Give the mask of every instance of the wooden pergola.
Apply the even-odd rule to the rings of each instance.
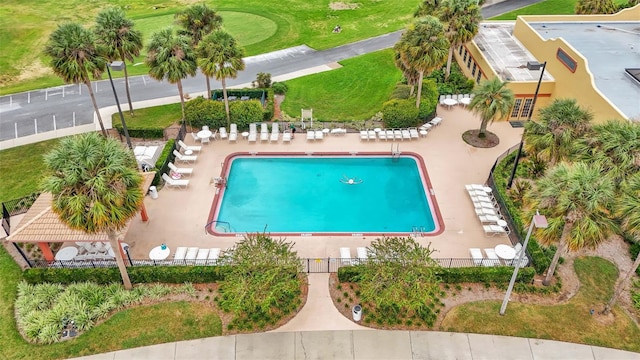
[[[52,243],[75,242],[109,242],[109,238],[106,232],[102,232],[94,234],[89,234],[79,230],[72,229],[62,222],[57,214],[53,212],[51,203],[53,198],[51,193],[42,193],[25,214],[15,230],[6,239],[6,241],[17,243],[37,243],[46,260],[51,262],[56,260],[49,244]],[[155,176],[155,172],[142,172],[143,179],[142,184],[143,193],[146,194]],[[142,221],[148,221],[148,216],[143,202],[140,211]],[[122,230],[118,239],[118,244],[122,241],[128,230],[129,224]],[[120,247],[121,255],[125,258],[121,245]]]

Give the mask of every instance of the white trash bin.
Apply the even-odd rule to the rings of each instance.
[[[353,320],[356,321],[360,321],[362,317],[362,308],[360,305],[356,305],[352,308],[352,312]]]
[[[158,194],[156,186],[150,186],[149,189],[149,194],[153,200],[158,198]]]

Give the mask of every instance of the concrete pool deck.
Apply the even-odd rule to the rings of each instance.
[[[230,143],[225,140],[217,140],[208,145],[204,145],[195,165],[181,165],[195,168],[188,187],[184,190],[164,188],[160,191],[158,199],[144,198],[150,221],[144,223],[138,218],[134,219],[124,241],[129,244],[131,257],[137,259],[146,259],[152,248],[165,242],[173,252],[179,246],[230,248],[237,241],[235,237],[216,237],[206,233],[205,227],[216,189],[211,179],[220,176],[224,158],[234,152],[279,151],[385,151],[390,153],[392,144],[399,144],[400,151],[415,152],[424,158],[443,219],[445,229],[440,235],[418,238],[423,245],[430,243],[437,251],[433,257],[444,258],[469,258],[468,249],[472,247],[487,248],[509,243],[508,237],[486,237],[463,185],[473,183],[484,183],[497,156],[521,140],[522,128],[513,128],[506,122],[497,122],[489,126],[489,130],[497,134],[501,143],[494,148],[482,149],[471,147],[462,141],[461,136],[464,131],[480,127],[480,119],[463,107],[439,108],[438,113],[445,121],[430,131],[427,137],[411,141],[361,141],[358,134],[348,134],[341,136],[328,136],[320,141],[307,141],[305,134],[298,133],[291,143],[249,143],[240,136],[237,143]],[[339,247],[350,247],[354,253],[357,246],[367,246],[376,237],[331,236],[290,237],[300,257],[316,258],[339,257]],[[290,191],[292,197],[298,192],[311,190],[313,185],[302,185]],[[185,141],[190,145],[194,142],[189,135]]]

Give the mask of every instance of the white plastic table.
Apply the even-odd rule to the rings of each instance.
[[[170,250],[169,247],[165,246],[165,249],[162,249],[162,246],[155,246],[149,253],[149,258],[153,260],[163,260],[167,258],[170,254]]]
[[[498,220],[496,223],[498,226],[505,227],[508,225],[506,221],[504,220]]]
[[[55,257],[56,260],[67,261],[72,260],[78,253],[78,248],[71,246],[60,249],[56,254]]]
[[[471,98],[465,97],[459,100],[459,102],[465,106],[468,106],[470,104],[471,100]]]
[[[210,138],[212,136],[212,132],[209,130],[202,130],[195,134],[199,137],[197,138]]]
[[[188,149],[184,151],[184,155],[191,155],[193,154],[193,150]]]
[[[108,251],[108,255],[115,257],[115,255],[110,243],[107,245]],[[121,243],[121,247],[122,247],[124,251],[124,247],[127,246],[127,247],[130,246],[126,243]]]
[[[503,259],[510,260],[515,258],[516,254],[516,252],[514,248],[508,245],[502,244],[495,246],[495,251],[497,256]]]
[[[453,106],[458,104],[458,101],[454,99],[444,99],[443,102],[446,105],[450,108]]]
[[[247,139],[249,135],[249,132],[242,132],[241,134],[243,138],[243,139]]]

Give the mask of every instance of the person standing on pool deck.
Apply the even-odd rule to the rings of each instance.
[[[292,123],[290,123],[289,127],[290,127],[292,134],[292,138],[294,138],[296,132],[296,128],[294,124]]]

